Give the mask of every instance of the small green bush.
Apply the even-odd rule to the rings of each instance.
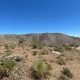
[[[10,48],[8,44],[5,44],[4,46],[6,50],[10,50],[8,49]]]
[[[34,49],[38,48],[37,44],[34,44],[32,45],[33,49]]]
[[[39,49],[42,49],[43,47],[43,43],[37,36],[33,36],[32,39],[31,45],[33,49],[37,49],[35,48]]]
[[[64,45],[65,50],[68,51],[72,50],[73,49],[69,46],[66,46]]]
[[[11,49],[15,49],[16,45],[17,44],[11,44],[10,47]]]
[[[62,58],[59,58],[57,62],[59,65],[66,65],[66,61]]]
[[[8,71],[6,67],[0,66],[0,80],[4,77],[8,77]]]
[[[50,65],[47,65],[49,64],[44,62],[44,61],[39,60],[35,62],[34,62],[32,66],[31,65],[32,77],[36,79],[41,79],[42,77],[46,77],[46,76],[49,72],[50,68],[51,69]]]
[[[63,47],[58,45],[59,46],[55,46],[54,49],[54,51],[63,52],[64,50],[64,48]]]
[[[0,69],[0,80],[4,78],[4,77],[8,77],[11,70],[15,65],[15,62],[11,59],[6,59],[8,58],[1,60]]]
[[[67,68],[63,68],[62,74],[70,78],[74,77],[73,76],[73,75],[69,69]]]
[[[48,70],[51,70],[52,68],[50,64],[46,63],[48,67]]]
[[[32,48],[34,49],[38,48],[36,49],[42,49],[43,47],[43,45],[42,44],[38,42],[39,43],[36,43],[32,44]]]
[[[44,49],[40,52],[40,55],[48,55],[48,50]]]
[[[64,52],[65,51],[69,51],[73,49],[69,46],[67,45],[57,45],[54,47],[54,51]]]
[[[11,59],[5,59],[3,60],[2,60],[1,64],[3,64],[1,65],[5,67],[10,70],[17,64]]]

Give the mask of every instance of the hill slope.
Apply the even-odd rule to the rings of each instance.
[[[37,39],[43,42],[47,45],[51,46],[57,44],[71,45],[73,44],[77,45],[80,44],[80,38],[66,35],[65,34],[57,33],[44,33],[40,34],[30,34],[16,35],[12,34],[14,35],[0,35],[0,41],[2,42],[13,41],[14,42],[20,40],[18,39],[23,39],[30,42],[34,39],[33,38]]]

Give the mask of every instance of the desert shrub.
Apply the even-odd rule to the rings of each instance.
[[[28,54],[27,55],[26,53],[25,58],[28,58]]]
[[[32,66],[31,65],[32,77],[36,79],[40,79],[44,77],[46,77],[46,76],[49,72],[49,71],[51,68],[49,64],[44,62],[45,61],[39,60],[35,62],[34,62]]]
[[[69,46],[67,45],[58,45],[54,47],[54,51],[64,52],[65,51],[69,51],[73,49]]]
[[[42,49],[42,52],[41,50],[40,55],[47,55],[48,54],[48,50],[44,49]]]
[[[16,45],[17,44],[10,44],[10,48],[13,49],[15,49]]]
[[[61,74],[58,80],[70,80],[68,77],[62,74]]]
[[[53,61],[51,58],[50,63],[54,63],[54,59]]]
[[[48,67],[48,70],[51,70],[52,68],[50,64],[48,63],[46,63]]]
[[[65,65],[66,63],[66,62],[63,58],[59,58],[57,62],[59,65]]]
[[[66,58],[66,54],[62,53],[63,54],[58,55],[57,58],[58,59],[62,58]]]
[[[32,48],[34,49],[38,48],[37,44],[32,44]]]
[[[68,50],[72,50],[72,48],[71,47],[67,45],[63,45],[64,49],[70,51]]]
[[[35,48],[42,49],[43,48],[43,44],[41,40],[36,36],[33,36],[32,39],[31,45],[33,49],[37,49]]]
[[[36,51],[33,51],[33,54],[31,55],[35,55],[39,52]]]
[[[25,39],[24,38],[20,38],[18,41],[18,45],[20,48],[21,46],[24,51],[25,45]]]
[[[16,56],[15,61],[20,62],[24,59],[23,58],[18,56]]]
[[[8,72],[7,68],[0,65],[0,80],[4,77],[8,77]]]
[[[0,79],[5,78],[3,77],[8,77],[11,69],[15,66],[15,62],[13,60],[9,59],[3,59],[5,60],[1,60],[0,69]]]
[[[75,48],[80,46],[80,43],[75,43],[68,45],[71,47],[75,47]]]
[[[4,46],[7,51],[9,48],[10,48],[8,44],[5,44]]]
[[[67,68],[63,68],[62,74],[70,78],[74,77],[73,76],[73,75],[69,69]]]
[[[5,49],[6,56],[10,55],[12,52],[11,48],[9,44],[6,44],[4,45],[6,50]]]
[[[1,61],[1,65],[5,67],[10,70],[17,64],[11,59],[5,59]]]
[[[39,48],[37,49],[42,49],[43,47],[42,43],[39,41],[32,43],[32,48],[34,49]]]
[[[66,54],[60,54],[60,57],[66,57]]]
[[[24,42],[24,39],[20,38],[22,39],[19,39],[18,43],[21,44],[25,43]]]
[[[63,52],[64,50],[64,48],[63,47],[58,45],[59,46],[55,46],[54,49],[54,51]]]
[[[10,80],[22,80],[27,80],[27,78],[25,79],[26,75],[26,72],[24,68],[23,64],[19,65],[17,65],[15,69],[13,69],[15,70],[11,72],[10,76]]]
[[[10,50],[6,50],[5,53],[5,57],[11,55],[12,51]]]

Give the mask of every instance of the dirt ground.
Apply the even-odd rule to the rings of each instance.
[[[39,53],[41,50],[39,49],[33,49],[30,47],[25,47],[24,49],[21,47],[17,47],[19,46],[15,47],[16,48],[10,50],[13,52],[6,57],[10,57],[19,56],[21,57],[25,60],[21,61],[23,62],[17,63],[17,67],[16,65],[14,69],[15,70],[19,69],[20,67],[21,71],[20,69],[20,74],[17,74],[17,75],[21,77],[21,78],[20,80],[33,80],[33,79],[30,74],[30,68],[34,61],[36,61],[40,59],[41,59],[47,62],[51,65],[52,69],[50,70],[50,74],[47,79],[42,79],[45,80],[58,80],[58,79],[61,74],[62,69],[65,67],[69,68],[73,75],[73,78],[70,80],[80,80],[80,51],[74,51],[70,52],[68,51],[60,54],[64,54],[65,55],[61,57],[64,57],[66,60],[66,64],[64,65],[59,65],[57,62],[58,58],[60,55],[54,53],[50,50],[47,48],[46,50],[50,51],[49,52],[49,54],[45,55],[41,55],[41,56],[37,54],[38,55],[33,55],[33,52],[36,51]],[[5,49],[3,45],[1,48],[0,46],[0,53],[2,56],[4,52],[5,55]],[[11,80],[11,79],[11,77],[2,79],[3,80]],[[20,79],[18,78],[16,79],[12,79],[13,80],[18,80]],[[14,75],[15,74],[17,73],[14,71]]]

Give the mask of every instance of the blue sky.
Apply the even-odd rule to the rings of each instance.
[[[0,34],[16,34],[33,33],[37,33],[52,32],[50,33],[54,32],[63,33],[76,36],[80,36],[80,0],[0,0]]]

